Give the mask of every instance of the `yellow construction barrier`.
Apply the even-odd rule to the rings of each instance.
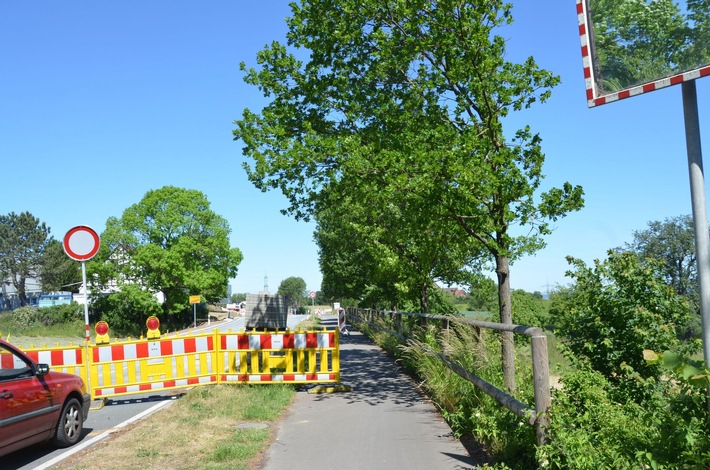
[[[339,382],[340,376],[339,349],[339,337],[337,331],[307,332],[299,330],[295,332],[273,333],[244,332],[220,334],[222,357],[220,382],[265,383],[275,382],[302,383]]]
[[[255,331],[223,332],[216,329],[211,333],[121,341],[99,344],[85,344],[81,346],[29,348],[25,350],[36,362],[49,364],[52,369],[80,375],[87,384],[93,399],[99,399],[221,383],[297,383],[301,384],[336,383],[340,382],[339,331],[311,331],[259,332]]]

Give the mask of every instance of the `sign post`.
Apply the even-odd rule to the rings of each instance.
[[[189,301],[193,306],[193,315],[194,325],[195,329],[197,327],[196,318],[196,305],[200,303],[201,301],[201,296],[199,295],[192,295],[189,297]],[[209,320],[209,314],[208,316],[208,322]]]
[[[310,291],[309,294],[310,299],[311,297],[312,303],[312,310],[311,317],[312,319],[315,318],[315,309],[314,304],[316,296],[317,295],[315,291]]]
[[[65,252],[70,258],[81,262],[82,274],[82,280],[84,292],[85,340],[85,348],[86,362],[88,365],[90,334],[88,308],[88,288],[87,284],[85,262],[93,257],[98,253],[100,246],[100,239],[97,233],[91,228],[87,226],[75,226],[67,232],[63,240],[63,248]],[[87,386],[90,394],[92,390],[91,383],[91,374],[87,373]]]
[[[82,278],[85,300],[84,305],[86,342],[88,343],[90,339],[90,335],[88,309],[88,288],[86,278],[85,262],[93,257],[98,253],[100,246],[100,240],[98,234],[91,228],[87,226],[76,226],[69,230],[66,234],[63,240],[63,248],[66,254],[71,258],[81,262],[82,274]]]

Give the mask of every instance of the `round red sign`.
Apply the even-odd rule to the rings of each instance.
[[[90,259],[97,254],[100,247],[100,240],[98,234],[91,228],[87,226],[76,226],[68,231],[63,240],[63,247],[66,254],[71,258],[78,261],[85,261]]]

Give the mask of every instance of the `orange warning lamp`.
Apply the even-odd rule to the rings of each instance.
[[[105,344],[110,342],[108,333],[109,329],[108,323],[104,321],[99,321],[95,326],[96,337],[95,344]]]
[[[159,329],[160,325],[159,319],[155,316],[150,316],[146,321],[146,326],[148,329],[147,338],[150,339],[160,338],[160,333]]]

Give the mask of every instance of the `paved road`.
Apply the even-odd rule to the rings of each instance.
[[[378,347],[359,332],[351,331],[350,336],[341,337],[341,382],[354,388],[351,392],[315,394],[300,392],[279,427],[276,440],[265,455],[262,470],[310,470],[333,469],[345,470],[410,469],[462,469],[475,468],[475,463],[461,443],[452,437],[452,432],[433,405],[419,391],[412,380]]]
[[[230,329],[234,331],[239,331],[245,328],[245,317],[235,317],[237,318],[215,321],[211,322],[211,325],[204,324],[196,328],[184,330],[176,334],[183,335],[187,335],[191,333],[199,334],[204,333],[211,333],[216,327],[221,331],[226,331]],[[294,329],[302,322],[308,319],[309,315],[287,315],[287,327],[293,329]]]

